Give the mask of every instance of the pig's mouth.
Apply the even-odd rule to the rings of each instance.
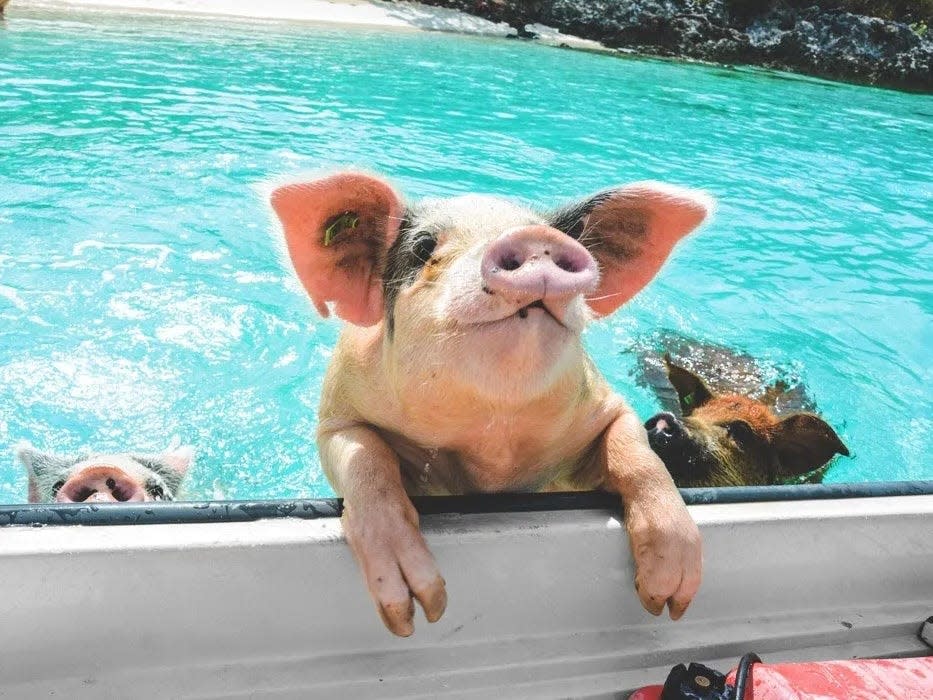
[[[562,327],[566,328],[566,326],[560,318],[552,312],[552,311],[545,303],[543,299],[539,299],[522,307],[514,314],[507,318],[512,318],[516,317],[522,320],[526,319],[533,314],[535,310],[541,310],[548,317]]]
[[[518,310],[517,315],[522,319],[527,318],[531,309],[542,309],[553,318],[553,314],[548,310],[543,301],[540,299],[530,304],[526,305]]]
[[[554,311],[543,298],[520,307],[515,311],[485,319],[477,319],[465,325],[475,328],[492,329],[502,326],[509,326],[514,330],[518,328],[523,324],[529,324],[533,326],[543,323],[549,324],[553,322],[557,327],[571,333],[575,332],[561,317],[560,310]]]

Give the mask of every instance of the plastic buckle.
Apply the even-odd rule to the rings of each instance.
[[[672,668],[664,684],[660,700],[731,700],[731,688],[727,687],[725,675],[698,663],[691,663],[688,667],[681,664]]]

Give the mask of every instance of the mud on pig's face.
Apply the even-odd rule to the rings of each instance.
[[[702,222],[711,209],[711,200],[702,193],[650,182],[609,189],[556,211],[539,212],[497,197],[473,195],[405,204],[385,181],[359,173],[342,173],[321,179],[284,185],[272,192],[271,203],[282,224],[289,257],[301,281],[320,313],[327,317],[329,301],[341,319],[364,327],[384,322],[391,368],[410,381],[469,386],[473,391],[490,395],[544,392],[580,354],[579,334],[591,316],[609,314],[639,291],[656,274],[678,240]]]
[[[159,454],[143,455],[120,454],[65,457],[40,451],[28,444],[17,445],[16,455],[29,474],[29,503],[51,503],[87,502],[91,503],[163,501],[175,500],[184,477],[193,460],[193,450],[189,447],[178,447]]]

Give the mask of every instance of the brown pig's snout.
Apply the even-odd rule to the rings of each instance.
[[[649,441],[653,444],[670,444],[682,442],[685,437],[685,431],[683,425],[672,413],[666,412],[662,412],[652,417],[645,422],[644,426],[649,436]]]
[[[88,467],[69,478],[59,489],[56,495],[56,502],[121,502],[149,500],[145,490],[122,469],[108,465]]]
[[[543,225],[537,225],[511,229],[492,242],[483,257],[480,269],[486,291],[501,294],[518,302],[569,298],[594,291],[599,277],[596,261],[583,245],[559,230]]]

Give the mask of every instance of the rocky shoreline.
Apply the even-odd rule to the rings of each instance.
[[[824,78],[923,92],[933,92],[933,28],[927,31],[931,3],[915,3],[922,9],[897,21],[861,15],[838,8],[846,3],[731,0],[418,0],[425,4],[457,9],[492,21],[509,23],[520,37],[535,38],[534,24],[543,24],[570,35],[598,41],[609,48],[631,50],[642,54],[686,58],[729,64],[750,64],[793,71]]]

